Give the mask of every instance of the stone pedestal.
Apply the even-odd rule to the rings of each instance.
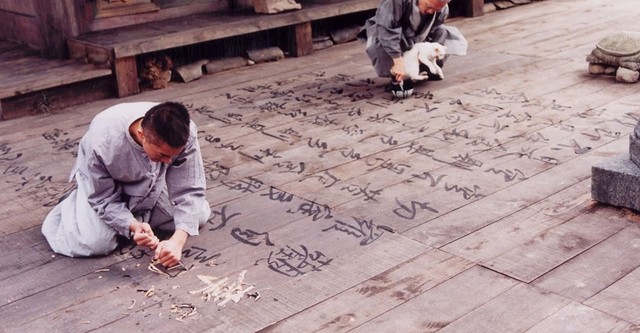
[[[640,168],[629,159],[629,154],[626,153],[604,161],[603,161],[592,166],[592,181],[591,188],[592,198],[597,201],[616,206],[629,208],[640,212]]]
[[[629,146],[629,152],[598,163],[592,166],[592,183],[591,190],[593,199],[598,201],[616,206],[624,207],[632,209],[636,211],[640,211],[640,122],[629,136],[630,143]]]

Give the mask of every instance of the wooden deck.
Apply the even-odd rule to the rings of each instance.
[[[47,59],[42,57],[39,52],[26,46],[0,39],[0,92],[0,120],[13,119],[22,116],[34,114],[50,113],[57,109],[74,105],[79,105],[88,102],[113,96],[110,78],[111,71],[73,60]]]
[[[420,84],[413,99],[393,100],[382,90],[387,81],[375,75],[360,43],[337,45],[309,56],[247,67],[160,90],[68,108],[62,113],[18,118],[0,123],[0,184],[4,201],[0,223],[0,332],[258,332],[639,332],[640,319],[640,215],[590,200],[591,165],[628,150],[628,135],[640,118],[640,93],[637,84],[618,84],[613,78],[588,76],[585,56],[605,34],[622,30],[637,30],[640,8],[635,0],[547,0],[450,22],[466,34],[471,46],[467,57],[451,57],[444,68],[446,80]],[[129,245],[104,258],[74,259],[53,254],[38,230],[45,215],[70,186],[66,182],[78,141],[93,115],[116,102],[178,100],[189,104],[199,128],[208,179],[208,196],[214,211],[208,225],[186,244],[183,261],[190,270],[171,278],[148,271],[149,253]],[[222,298],[205,300],[201,291],[217,284]]]

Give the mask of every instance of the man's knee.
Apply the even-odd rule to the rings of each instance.
[[[82,241],[82,245],[79,250],[76,256],[104,256],[109,254],[117,248],[118,242],[117,236],[115,233],[98,235],[96,236]]]
[[[111,232],[81,233],[72,233],[59,230],[53,235],[45,235],[53,251],[59,254],[71,257],[83,257],[104,256],[109,254],[117,248],[118,242],[115,231]]]

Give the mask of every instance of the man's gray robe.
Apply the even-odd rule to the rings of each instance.
[[[443,7],[441,11],[431,15],[420,15],[418,4],[418,0],[383,0],[372,18],[368,19],[358,36],[361,41],[366,41],[366,51],[379,77],[391,77],[390,70],[393,65],[393,59],[402,56],[403,52],[408,51],[416,42],[437,42],[447,47],[447,54],[465,55],[467,50],[467,41],[458,29],[444,24],[449,12],[448,6]]]
[[[210,214],[210,207],[205,197],[206,183],[195,123],[191,122],[189,139],[183,152],[173,158],[170,164],[150,161],[142,148],[129,133],[129,127],[135,121],[143,117],[146,111],[158,103],[140,102],[118,104],[98,114],[81,140],[75,165],[70,181],[75,179],[78,187],[48,214],[42,226],[42,231],[54,252],[73,257],[109,254],[117,245],[117,234],[130,238],[129,227],[134,217],[155,227],[169,230],[182,229],[190,235],[197,235],[199,227],[205,224]]]

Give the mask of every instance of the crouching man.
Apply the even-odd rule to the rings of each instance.
[[[78,186],[47,215],[42,226],[42,232],[54,252],[67,256],[76,257],[107,255],[118,246],[118,235],[133,239],[138,246],[146,246],[155,251],[153,258],[166,267],[174,266],[180,261],[184,244],[189,236],[195,236],[208,219],[211,211],[205,195],[206,185],[202,158],[197,138],[197,129],[184,105],[174,102],[155,103],[140,102],[118,104],[99,113],[92,121],[88,130],[80,142],[77,159],[70,178],[75,181]],[[168,239],[161,241],[154,235],[154,229],[173,234]]]

